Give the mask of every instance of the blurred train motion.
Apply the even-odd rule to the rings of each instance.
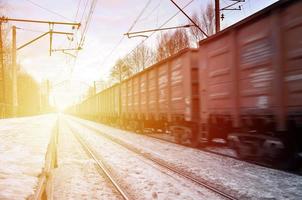
[[[239,157],[272,163],[279,167],[292,168],[301,166],[302,150],[302,1],[288,0],[282,0],[207,39],[200,41],[199,49],[186,49],[169,58],[158,63],[122,82],[114,85],[87,99],[82,103],[69,108],[68,113],[82,117],[117,126],[135,131],[144,132],[149,130],[167,132],[174,135],[177,142],[194,146],[207,144],[218,138],[223,140],[237,151]]]

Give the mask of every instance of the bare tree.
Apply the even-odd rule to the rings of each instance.
[[[207,4],[206,8],[201,8],[200,13],[199,12],[195,12],[192,16],[192,20],[208,34],[209,36],[214,34],[215,30],[215,9],[213,3],[208,3],[210,4]],[[204,38],[205,37],[203,33],[196,27],[191,27],[190,30],[190,35],[197,45],[198,47],[198,42]]]
[[[201,22],[202,26],[205,30],[208,35],[213,35],[215,30],[215,9],[213,3],[209,3],[204,11],[204,12],[201,16]]]
[[[120,82],[131,76],[133,73],[131,66],[126,63],[123,59],[118,59],[115,65],[111,70],[111,72],[110,76],[113,81]]]
[[[181,50],[189,47],[190,45],[189,38],[187,33],[185,29],[178,29],[172,33],[168,32],[163,34],[158,38],[156,54],[156,61],[159,61],[164,59],[170,56],[175,54]]]
[[[154,55],[153,51],[149,47],[144,44],[142,44],[135,48],[130,55],[123,59],[129,66],[131,66],[133,72],[135,73],[139,72],[143,70],[148,66],[152,64],[153,60],[153,55]]]

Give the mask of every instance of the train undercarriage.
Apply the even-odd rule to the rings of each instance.
[[[248,127],[246,126],[240,129],[235,129],[230,126],[231,122],[229,116],[220,116],[220,119],[216,120],[220,124],[214,123],[215,119],[207,124],[203,124],[199,126],[197,122],[189,122],[182,120],[177,120],[169,121],[163,117],[156,120],[154,117],[146,118],[143,116],[124,116],[120,118],[116,116],[104,117],[94,117],[93,120],[123,129],[141,134],[156,133],[169,135],[174,138],[174,142],[179,144],[196,148],[196,147],[219,146],[223,145],[235,150],[238,158],[244,160],[253,161],[274,167],[274,168],[295,170],[302,169],[302,142],[301,115],[290,118],[288,121],[289,130],[285,132],[277,132],[267,127],[274,127],[263,122],[263,126],[256,126],[251,123]],[[207,130],[206,137],[202,137],[200,133],[202,129]],[[219,139],[224,141],[224,143],[215,144],[215,139]],[[262,120],[271,121],[266,118],[262,116]]]

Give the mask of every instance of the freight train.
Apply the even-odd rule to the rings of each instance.
[[[82,117],[142,132],[148,130],[169,132],[174,135],[177,142],[182,143],[187,143],[193,146],[210,143],[217,138],[222,139],[235,149],[241,158],[261,160],[293,167],[301,166],[302,150],[302,1],[288,0],[281,0],[259,12],[204,40],[200,41],[198,49],[185,49],[176,54],[113,86],[104,90],[69,109],[69,113],[78,115]]]

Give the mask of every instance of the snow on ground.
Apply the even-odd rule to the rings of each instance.
[[[199,186],[186,179],[185,179],[174,173],[160,167],[140,156],[139,156],[105,138],[94,134],[90,129],[84,128],[79,124],[72,123],[73,129],[77,130],[85,140],[88,143],[93,147],[96,152],[102,156],[106,163],[106,164],[110,166],[110,170],[114,172],[115,176],[119,177],[119,182],[123,184],[123,187],[127,187],[128,192],[130,190],[135,199],[171,199],[175,200],[178,199],[182,200],[205,199],[222,199],[220,195],[215,194],[207,189]]]
[[[45,156],[49,140],[56,117],[55,115],[45,115],[41,116],[24,118],[19,118],[0,120],[0,200],[7,199],[14,200],[27,199],[30,195],[34,194],[35,187],[37,186],[39,173],[40,174],[44,166]]]
[[[239,198],[262,199],[302,199],[302,176],[300,176],[284,172],[255,165],[241,161],[205,152],[195,149],[185,147],[141,135],[136,134],[85,120],[68,117],[70,119],[76,120],[102,131],[102,132],[118,138],[131,145],[180,168],[189,172],[196,177],[199,177],[206,180],[210,183],[224,189],[224,191],[236,192]]]
[[[95,167],[94,161],[90,159],[86,154],[77,140],[76,140],[68,127],[62,123],[60,123],[59,135],[58,152],[58,168],[54,169],[51,182],[52,196],[54,200],[58,200],[93,199],[95,200],[100,199],[108,200],[115,199],[121,199],[108,181],[104,177],[100,175]]]

